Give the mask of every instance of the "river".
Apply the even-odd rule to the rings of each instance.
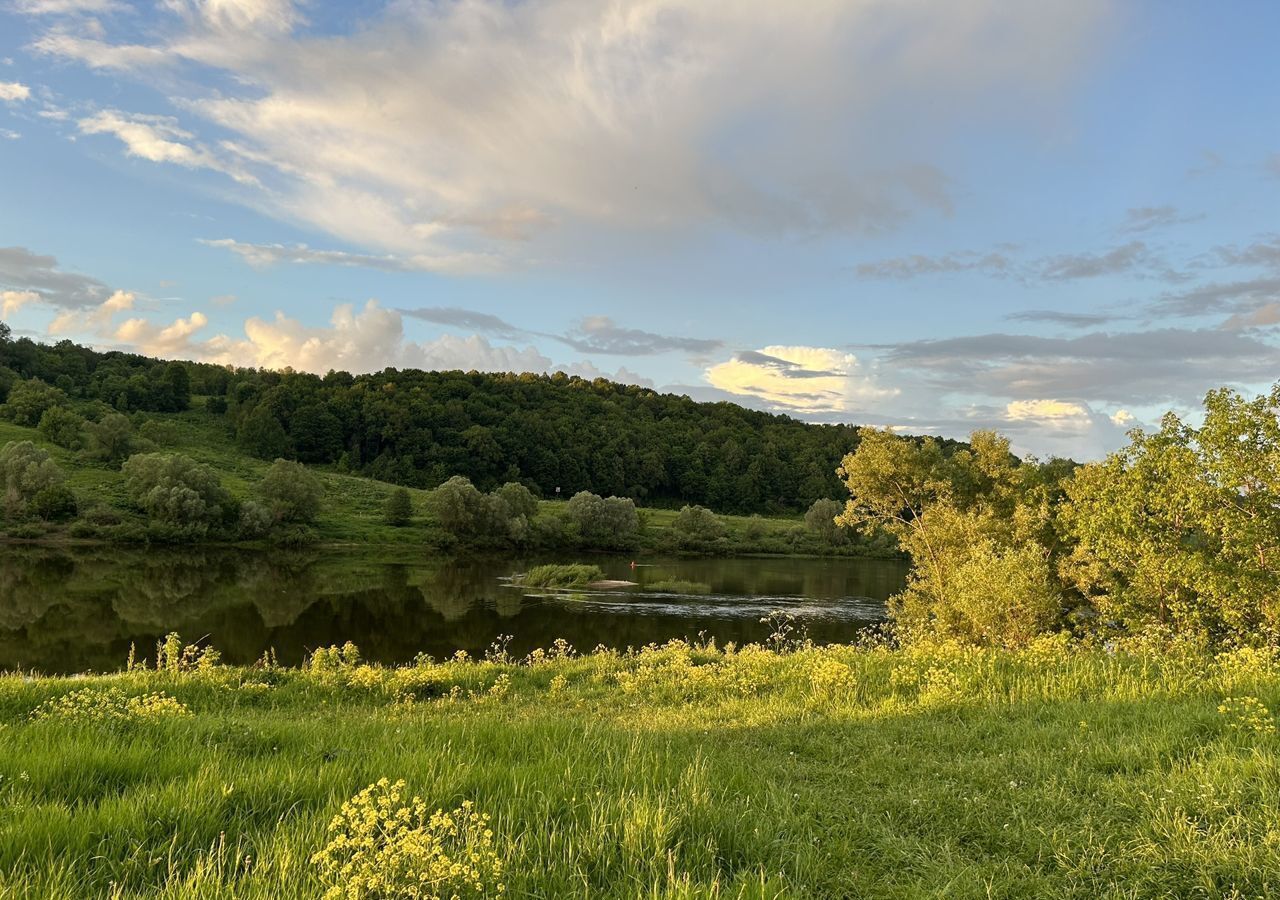
[[[281,663],[297,664],[314,648],[351,640],[371,662],[408,662],[422,652],[440,659],[462,649],[479,656],[502,635],[510,636],[510,652],[519,656],[562,637],[582,652],[600,645],[624,649],[675,638],[714,637],[719,643],[764,641],[772,627],[760,621],[773,614],[789,615],[818,643],[844,642],[884,616],[885,600],[904,585],[906,564],[890,560],[767,558],[691,559],[641,559],[633,570],[629,558],[585,556],[575,560],[599,565],[609,577],[647,583],[672,580],[700,583],[710,593],[689,595],[643,592],[532,592],[511,584],[511,576],[542,560],[505,558],[476,560],[320,549],[266,552],[216,548],[136,549],[115,547],[59,548],[0,546],[0,669],[63,673],[121,669],[133,644],[140,659],[152,653],[157,639],[171,631],[220,649],[227,663],[250,664],[271,648]]]

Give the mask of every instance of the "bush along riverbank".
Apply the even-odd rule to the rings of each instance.
[[[355,646],[320,650],[300,669],[222,666],[215,652],[169,640],[154,665],[79,679],[0,676],[0,895],[26,898],[603,897],[1104,897],[1273,896],[1280,890],[1280,846],[1272,838],[1280,752],[1273,713],[1280,701],[1280,660],[1274,650],[1211,651],[1179,640],[1122,640],[1105,649],[1074,646],[1061,636],[1040,638],[1017,650],[938,644],[815,647],[781,637],[769,645],[736,648],[676,643],[625,653],[575,654],[563,644],[512,661],[496,646],[486,659],[458,658],[395,668],[365,665]]]

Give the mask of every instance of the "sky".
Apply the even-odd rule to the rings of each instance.
[[[1206,390],[1223,385],[1255,393],[1280,378],[1280,142],[1280,5],[1273,2],[832,0],[388,0],[0,0],[0,317],[19,335],[237,365],[362,372],[401,368],[563,372],[611,379],[828,422],[841,421],[962,438],[976,428],[997,428],[1023,453],[1098,458],[1171,409],[1192,418]]]

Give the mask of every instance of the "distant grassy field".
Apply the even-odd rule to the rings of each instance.
[[[554,898],[1254,898],[1280,895],[1280,846],[1276,821],[1280,748],[1271,711],[1280,700],[1280,662],[1270,650],[1210,656],[1155,647],[1110,653],[1077,650],[1049,639],[1026,651],[813,649],[732,651],[676,645],[629,655],[429,663],[394,670],[363,666],[349,653],[327,652],[308,670],[192,668],[88,678],[0,677],[0,898],[257,898],[390,897],[396,884],[432,873],[430,851],[481,866],[481,892],[445,871],[440,895]],[[464,842],[412,815],[395,827],[396,804],[371,808],[359,834],[329,825],[345,800],[382,778],[406,780],[405,799],[419,794],[426,812],[461,807],[490,816],[491,846]],[[345,871],[311,861],[334,840]],[[382,891],[351,891],[357,877],[381,879]]]
[[[383,523],[384,505],[395,485],[363,477],[344,474],[325,467],[312,467],[324,483],[326,497],[315,528],[320,541],[333,543],[406,544],[441,543],[445,538],[426,511],[427,491],[410,489],[414,515],[411,525],[394,528]],[[190,411],[174,414],[153,413],[147,417],[165,423],[168,437],[156,450],[183,453],[217,470],[226,488],[235,496],[247,499],[271,463],[248,456],[238,447],[222,421],[203,411],[203,398],[196,397]],[[0,420],[0,446],[9,441],[30,440],[47,450],[68,474],[68,484],[80,499],[82,509],[99,505],[111,507],[131,518],[119,466],[88,462],[44,439],[38,431]],[[778,546],[802,523],[799,516],[783,517],[722,516],[731,541]],[[642,512],[642,546],[657,546],[678,510],[645,508]],[[564,501],[542,501],[542,515],[557,515],[564,509]],[[809,552],[822,550],[815,545]]]

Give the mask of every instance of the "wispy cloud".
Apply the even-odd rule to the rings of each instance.
[[[1011,273],[1015,262],[1003,252],[988,252],[960,251],[939,256],[931,256],[918,254],[862,263],[854,267],[860,277],[884,279],[904,279],[931,275],[978,271],[990,275],[1003,276]]]
[[[1085,253],[1063,254],[1045,258],[1036,264],[1039,276],[1049,280],[1076,280],[1128,273],[1146,267],[1151,263],[1152,257],[1147,245],[1141,241],[1133,241],[1100,253]]]
[[[1119,316],[1106,313],[1086,313],[1052,310],[1028,310],[1007,314],[1005,318],[1011,321],[1054,324],[1074,328],[1089,328],[1103,325],[1119,320]]]
[[[250,265],[261,268],[279,264],[313,265],[317,264],[367,268],[389,272],[476,271],[486,267],[476,254],[458,254],[443,256],[425,254],[405,255],[384,254],[380,255],[340,250],[312,248],[304,244],[289,245],[245,242],[228,238],[200,240],[204,245],[228,250],[238,255]],[[490,268],[495,264],[491,258],[487,263]]]
[[[1227,245],[1216,248],[1216,254],[1224,265],[1234,266],[1261,267],[1280,271],[1280,235],[1268,235],[1245,245]]]
[[[1152,301],[1150,308],[1155,314],[1185,317],[1192,317],[1218,313],[1238,313],[1247,312],[1280,299],[1280,276],[1268,276],[1227,282],[1210,282],[1182,290],[1163,293]]]
[[[458,327],[506,339],[518,339],[530,336],[531,332],[513,325],[495,315],[456,307],[425,307],[427,308],[400,309],[401,314],[429,323],[451,327]]]
[[[704,354],[722,347],[722,342],[718,340],[665,335],[643,330],[619,326],[614,320],[606,316],[593,316],[583,319],[575,329],[557,338],[575,349],[584,352],[631,356],[641,356],[676,351],[695,354]]]
[[[1098,401],[1130,405],[1195,402],[1208,387],[1228,383],[1247,385],[1270,381],[1280,369],[1280,348],[1256,336],[1217,329],[1162,328],[1135,332],[1096,332],[1069,338],[993,333],[943,339],[902,342],[882,348],[882,360],[888,370],[908,370],[924,377],[935,389],[963,384],[967,390],[989,396],[1022,399],[1053,397],[1083,397]]]
[[[1125,220],[1120,230],[1129,233],[1141,233],[1202,220],[1204,215],[1186,215],[1173,205],[1161,205],[1130,208],[1126,212]]]
[[[608,316],[592,316],[584,318],[573,328],[563,333],[526,329],[512,324],[495,315],[456,307],[426,307],[400,310],[406,316],[434,324],[451,327],[460,327],[503,339],[547,338],[585,353],[625,356],[646,356],[672,352],[680,352],[695,355],[706,354],[724,346],[720,340],[667,335],[621,326]]]
[[[77,124],[81,133],[88,135],[111,134],[124,144],[129,155],[153,162],[167,163],[189,168],[204,168],[221,172],[246,185],[257,185],[257,179],[234,162],[192,140],[194,136],[180,127],[172,117],[151,115],[127,114],[109,109],[79,120]]]
[[[157,122],[126,111],[93,127],[116,134],[140,158],[254,177],[262,186],[244,201],[377,254],[485,260],[490,252],[524,265],[531,257],[517,247],[556,230],[596,234],[600,229],[678,231],[714,226],[770,236],[880,232],[953,207],[948,172],[924,151],[936,109],[1016,116],[1023,104],[1041,106],[1079,73],[1112,11],[1104,0],[1022,6],[985,0],[962,4],[880,6],[817,0],[802,15],[764,0],[722,4],[675,0],[596,4],[567,0],[540,2],[392,3],[345,35],[305,28],[306,6],[282,0],[172,1],[144,42],[109,18],[61,17],[32,44],[39,53],[144,78],[160,65],[181,122]],[[24,0],[31,14],[114,8],[105,0]],[[986,91],[1015,77],[1018,100],[993,108]],[[910,136],[898,129],[904,95],[923,113]]]
[[[993,277],[1013,277],[1029,283],[1040,281],[1055,282],[1082,280],[1115,275],[1131,275],[1139,277],[1156,277],[1173,281],[1183,278],[1143,241],[1134,240],[1099,251],[1084,251],[1018,259],[1006,245],[990,251],[959,251],[938,255],[915,254],[860,263],[853,269],[862,278],[906,280],[919,277],[973,272]]]
[[[26,15],[45,16],[80,14],[99,14],[127,10],[128,6],[118,0],[14,0],[13,7],[15,11]]]

